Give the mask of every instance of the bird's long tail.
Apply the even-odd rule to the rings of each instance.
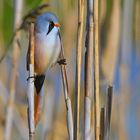
[[[36,91],[35,92],[34,98],[35,104],[34,102],[35,105],[34,110],[34,114],[35,126],[36,126],[40,118],[40,111],[41,113],[40,108],[40,95],[41,97],[40,92],[42,87],[45,79],[45,75],[38,75],[35,77],[35,81],[34,82]]]

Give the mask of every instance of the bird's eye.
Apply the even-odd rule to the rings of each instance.
[[[50,21],[48,30],[47,35],[48,35],[53,28],[54,27],[54,23],[52,21],[51,23]]]

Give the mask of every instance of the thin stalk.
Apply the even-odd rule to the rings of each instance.
[[[67,82],[67,78],[65,66],[61,66],[61,70],[63,83],[64,90],[65,100],[67,112],[66,113],[67,117],[66,115],[67,120],[67,124],[68,134],[68,138],[69,140],[73,140],[73,119],[72,114],[71,101],[68,95],[68,89]]]
[[[75,101],[74,112],[75,110],[74,115],[74,140],[78,140],[79,138],[79,121],[80,105],[80,91],[81,85],[80,87],[81,81],[81,71],[82,55],[82,49],[83,43],[82,45],[83,41],[83,34],[84,18],[84,9],[85,5],[84,0],[78,0],[78,25],[77,40],[76,56],[76,86]]]
[[[73,119],[72,112],[71,101],[69,97],[68,81],[67,76],[66,69],[65,65],[60,65],[61,67],[62,83],[63,81],[64,94],[65,102],[67,111],[66,113],[67,117],[66,115],[67,121],[68,136],[68,138],[69,140],[73,140]],[[60,55],[61,59],[65,60],[64,59],[64,53],[62,41],[61,39],[61,56]],[[61,36],[59,37],[61,38]]]
[[[112,86],[108,86],[107,97],[106,110],[106,122],[105,120],[106,124],[105,123],[106,127],[105,125],[106,129],[106,131],[105,129],[106,133],[106,139],[109,140],[110,124],[111,118],[112,102],[113,91],[113,87]]]
[[[5,132],[4,137],[5,140],[10,140],[11,130],[12,130],[13,114],[14,104],[15,92],[16,92],[15,90],[17,74],[18,65],[19,55],[19,46],[18,41],[20,37],[20,33],[19,32],[15,35],[13,43],[13,50],[12,61],[12,65],[10,81],[12,82],[10,84],[9,95],[10,93],[9,98],[8,105],[7,109],[6,120]],[[14,0],[14,4],[15,8],[14,13],[14,31],[16,31],[17,27],[18,29],[21,23],[22,11],[23,1],[21,0]]]
[[[100,134],[100,108],[99,93],[99,0],[95,0],[94,3],[94,22],[95,26],[94,30],[95,29],[94,46],[94,60],[95,76],[95,132],[96,130],[95,135],[95,139],[98,140],[99,140]]]
[[[104,139],[105,129],[105,108],[103,108],[105,107],[101,108],[100,121],[100,140],[106,140]],[[108,140],[108,139],[107,138],[107,140]]]
[[[29,64],[29,72],[28,87],[27,95],[28,97],[28,116],[29,132],[29,139],[32,140],[34,139],[35,128],[34,119],[34,78],[31,77],[34,77],[34,50],[35,42],[34,38],[35,40],[34,35],[34,24],[32,23],[30,24],[29,33],[29,47],[28,51],[29,55],[28,59],[30,60],[28,60]]]
[[[84,132],[84,139],[86,140],[90,139],[91,124],[90,120],[91,122],[91,97],[93,94],[93,84],[94,86],[93,81],[93,0],[87,0],[87,21],[86,25],[87,27],[86,44],[86,49],[87,51],[85,55],[85,109],[84,114],[85,118],[84,121],[85,125]]]
[[[91,98],[90,98],[87,96],[85,96],[85,100],[84,105],[85,105],[84,110],[84,118],[85,116],[84,121],[84,140],[90,140],[91,138]]]

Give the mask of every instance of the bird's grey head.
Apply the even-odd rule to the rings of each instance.
[[[59,27],[58,19],[55,14],[54,14],[50,12],[46,12],[38,16],[35,24],[36,26],[36,31],[39,32],[46,32],[46,34],[49,34],[51,30],[55,27]]]

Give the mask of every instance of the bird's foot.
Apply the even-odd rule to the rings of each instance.
[[[67,65],[66,60],[64,57],[63,59],[61,59],[58,61],[56,62],[60,65]]]
[[[27,82],[29,79],[35,79],[36,77],[36,75],[32,75],[34,76],[30,76],[27,78]]]

